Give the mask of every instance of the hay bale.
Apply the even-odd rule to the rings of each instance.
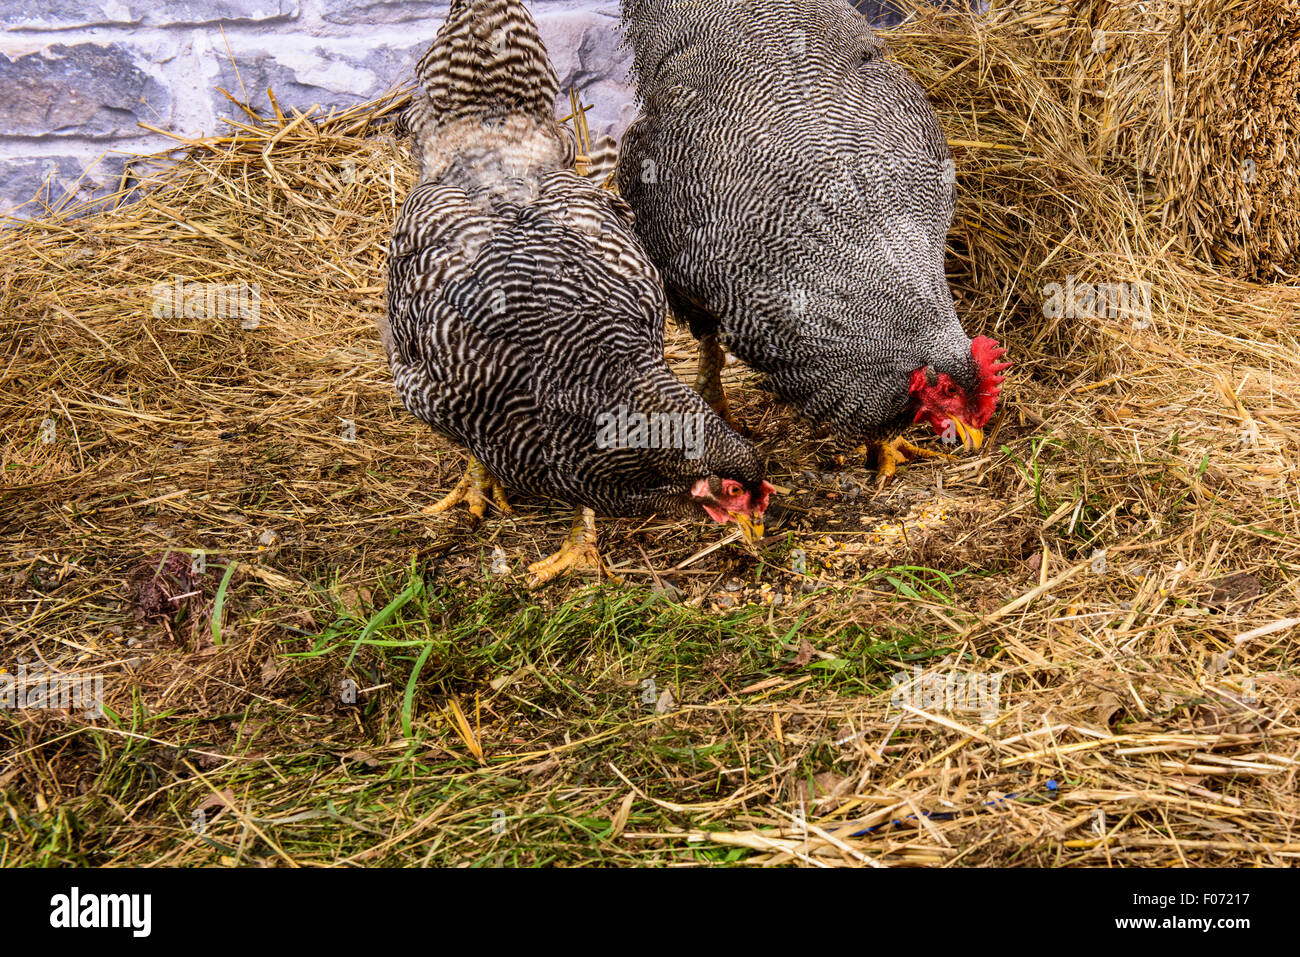
[[[1099,168],[1122,177],[1141,200],[1148,215],[1172,232],[1189,251],[1240,276],[1272,281],[1297,274],[1300,263],[1300,0],[1240,0],[1234,3],[1118,2],[1111,0],[1066,0],[999,6],[990,12],[991,20],[1020,34],[1053,64],[1064,97],[1080,125],[1092,160]]]
[[[1251,354],[1268,367],[1296,369],[1288,327],[1298,314],[1294,286],[1264,285],[1226,272],[1204,254],[1204,241],[1170,230],[1113,164],[1098,161],[1096,125],[1087,120],[1085,99],[1058,52],[1065,20],[996,11],[986,18],[936,9],[918,1],[907,24],[887,33],[891,54],[918,79],[938,112],[952,149],[958,182],[958,212],[949,239],[948,276],[966,326],[1008,340],[1022,361],[1055,364],[1064,359],[1081,361],[1100,374],[1132,348],[1176,351],[1187,356],[1187,369],[1230,363]],[[1150,293],[1150,314],[1136,315],[1113,309],[1090,315],[1050,310],[1046,291],[1054,285],[1081,287],[1127,285]]]

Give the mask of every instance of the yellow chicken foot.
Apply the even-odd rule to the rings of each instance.
[[[914,461],[921,458],[929,458],[953,461],[956,457],[946,453],[934,451],[915,445],[900,436],[890,440],[873,443],[873,447],[876,453],[876,467],[878,472],[877,489],[881,488],[887,482],[894,477],[898,465]],[[857,451],[866,452],[865,446]]]
[[[721,373],[725,365],[725,353],[715,334],[710,334],[699,340],[699,359],[696,379],[694,388],[730,427],[739,434],[748,436],[750,431],[737,422],[730,411],[721,380]]]
[[[507,514],[511,512],[503,487],[476,458],[470,456],[465,473],[454,489],[440,501],[422,510],[422,514],[431,515],[443,512],[462,502],[466,502],[473,517],[482,519],[490,503],[494,504],[500,512]]]
[[[597,548],[594,510],[587,508],[578,508],[575,513],[571,528],[565,542],[558,552],[529,566],[529,570],[533,576],[531,587],[539,587],[564,573],[580,569],[593,569],[608,575],[608,570],[604,564]]]

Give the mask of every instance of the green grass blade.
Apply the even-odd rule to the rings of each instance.
[[[433,643],[429,642],[425,647],[417,659],[413,667],[404,691],[401,718],[403,733],[409,739],[412,735],[412,725],[413,697],[418,677],[433,649]]]
[[[345,663],[345,667],[351,664],[360,645],[364,643],[398,611],[409,602],[423,593],[424,583],[422,578],[416,576],[410,584],[382,609],[367,622],[362,631],[355,641]]]
[[[213,643],[218,646],[222,644],[221,631],[225,599],[229,584],[238,565],[237,561],[232,560],[227,566],[216,593],[212,617],[212,631]]]

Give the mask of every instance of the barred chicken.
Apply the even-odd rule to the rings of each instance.
[[[410,413],[470,451],[466,475],[451,493],[426,511],[436,514],[462,502],[479,518],[491,507],[509,512],[507,492],[558,500],[577,507],[572,530],[561,552],[529,567],[537,584],[580,566],[601,566],[594,535],[595,512],[618,516],[673,512],[737,523],[751,540],[762,535],[762,518],[772,490],[757,452],[669,369],[663,355],[664,296],[660,279],[633,232],[630,211],[619,198],[573,171],[575,141],[553,116],[558,81],[532,19],[518,0],[453,0],[448,17],[416,69],[419,85],[405,119],[419,179],[399,212],[389,251],[387,312],[379,327],[399,395]]]
[[[698,387],[718,412],[730,417],[719,376],[725,348],[763,374],[773,391],[811,418],[875,449],[882,482],[900,463],[930,453],[900,438],[913,422],[927,422],[949,442],[979,449],[1009,364],[995,341],[965,335],[944,272],[945,242],[955,209],[955,173],[945,138],[925,94],[903,68],[885,58],[885,45],[846,0],[622,0],[625,36],[633,51],[632,73],[642,113],[624,136],[616,177],[619,193],[634,210],[637,231],[664,278],[672,309],[702,343]]]

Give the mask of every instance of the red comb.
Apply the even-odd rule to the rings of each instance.
[[[1005,378],[1002,373],[1011,367],[1012,363],[998,361],[1008,351],[989,337],[979,336],[972,341],[972,355],[976,364],[978,383],[977,406],[976,413],[978,421],[971,423],[978,427],[983,427],[992,416],[999,398],[1001,385]]]

